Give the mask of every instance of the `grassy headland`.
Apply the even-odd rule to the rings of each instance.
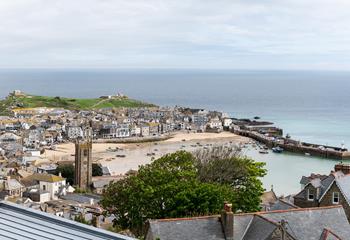
[[[6,99],[0,100],[0,115],[6,115],[10,113],[11,109],[18,108],[35,108],[39,107],[56,108],[62,108],[70,110],[87,110],[107,108],[119,108],[123,107],[130,108],[155,107],[155,105],[132,99],[130,99],[127,97],[114,97],[109,99],[97,98],[86,99],[76,98],[55,97],[43,96],[26,95],[20,96],[9,95]]]

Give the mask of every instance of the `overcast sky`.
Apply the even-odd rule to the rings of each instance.
[[[32,67],[65,68],[198,68],[253,69],[318,69],[347,70],[350,66],[350,0],[163,0],[0,0],[0,68]]]

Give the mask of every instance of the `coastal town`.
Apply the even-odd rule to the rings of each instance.
[[[285,151],[298,152],[302,154],[339,159],[347,159],[349,153],[345,147],[340,148],[303,143],[292,140],[289,136],[283,137],[283,131],[270,122],[262,121],[257,116],[253,119],[241,119],[233,118],[222,112],[179,107],[106,108],[86,110],[70,110],[62,108],[52,108],[44,107],[26,108],[11,105],[8,116],[0,116],[0,152],[1,174],[0,195],[2,199],[20,206],[51,214],[66,219],[89,223],[98,228],[109,229],[113,227],[114,216],[105,214],[103,207],[99,203],[103,191],[109,183],[119,181],[131,174],[136,174],[140,165],[145,165],[166,154],[182,150],[193,152],[199,149],[210,149],[216,146],[233,147],[238,151],[249,146],[256,148],[260,154],[269,154],[270,150],[276,154]],[[146,239],[167,239],[167,235],[175,234],[180,239],[197,239],[196,234],[214,234],[208,231],[221,232],[222,236],[215,239],[262,239],[247,236],[257,234],[259,229],[253,226],[244,226],[246,221],[261,221],[268,225],[274,219],[280,219],[277,223],[272,225],[269,234],[286,234],[286,239],[300,239],[289,229],[300,229],[304,231],[305,226],[313,228],[318,236],[330,234],[348,236],[350,229],[346,220],[350,218],[350,196],[348,192],[348,177],[350,166],[338,163],[329,175],[314,174],[301,177],[301,192],[286,196],[277,197],[272,188],[261,196],[261,212],[244,215],[232,215],[232,207],[225,205],[225,216],[214,216],[192,219],[189,223],[184,220],[150,220]],[[184,224],[191,229],[191,224],[196,224],[198,231],[194,236],[183,236],[183,228],[178,228],[179,224]],[[225,218],[229,222],[235,221],[235,225],[225,226],[226,222],[221,226],[214,224],[216,229],[206,229],[205,224]],[[330,218],[319,219],[320,227],[316,227],[313,221],[322,214],[334,214]],[[70,180],[64,176],[66,169],[72,169],[75,173]],[[23,92],[17,90],[11,93],[8,97],[25,96]],[[99,99],[121,98],[121,94],[114,96],[103,96]],[[285,226],[282,221],[288,221],[292,228]],[[237,224],[242,225],[238,230],[231,228]],[[300,226],[298,222],[303,220],[305,225]],[[244,230],[249,234],[243,238]],[[120,232],[133,237],[131,233]],[[312,216],[307,221],[305,215]],[[273,214],[277,210],[280,215]],[[170,225],[171,233],[167,231]]]

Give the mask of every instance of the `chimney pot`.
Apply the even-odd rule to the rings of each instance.
[[[234,215],[232,209],[232,204],[225,202],[224,204],[224,208],[222,212],[221,219],[222,226],[224,230],[225,238],[228,240],[233,240],[234,234]]]

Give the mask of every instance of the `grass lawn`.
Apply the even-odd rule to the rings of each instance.
[[[8,113],[10,108],[34,108],[39,107],[58,108],[62,108],[72,110],[87,110],[107,108],[117,108],[124,107],[131,108],[150,107],[154,107],[155,105],[132,99],[126,98],[105,99],[97,98],[86,99],[74,98],[53,97],[39,96],[35,96],[29,95],[27,96],[19,97],[15,97],[11,96],[3,100],[0,100],[0,115]]]

